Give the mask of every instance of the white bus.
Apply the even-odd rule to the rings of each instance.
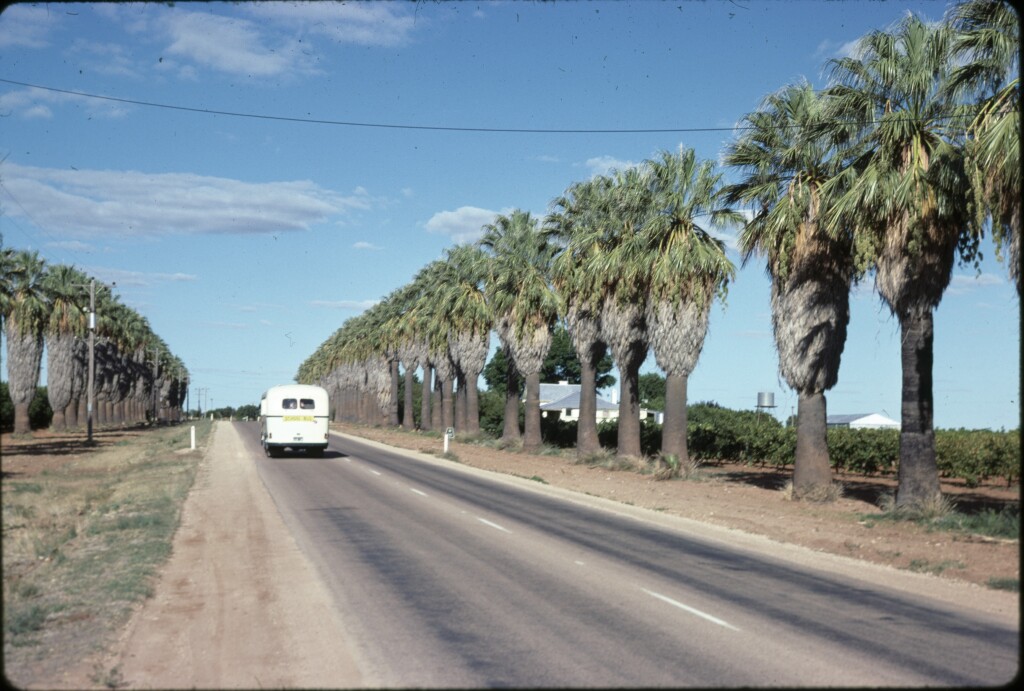
[[[283,385],[269,388],[261,397],[260,408],[261,442],[268,456],[275,457],[288,448],[294,451],[304,450],[310,456],[322,456],[328,444],[329,398],[325,388],[308,385]]]

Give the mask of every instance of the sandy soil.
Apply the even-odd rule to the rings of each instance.
[[[359,687],[360,675],[344,644],[345,635],[327,590],[288,533],[234,427],[222,423],[215,428],[209,453],[185,508],[171,557],[154,596],[136,616],[125,635],[118,660],[123,682],[130,688],[262,688]]]

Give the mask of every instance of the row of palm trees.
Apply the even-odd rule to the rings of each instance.
[[[53,413],[51,428],[60,432],[86,424],[88,414],[88,345],[90,284],[95,302],[93,422],[101,425],[143,422],[147,419],[179,420],[189,381],[187,369],[150,327],[146,318],[119,301],[110,289],[71,265],[48,265],[37,253],[0,247],[0,311],[7,354],[8,385],[15,412],[14,431],[17,435],[30,433],[28,408],[38,388],[44,348],[47,356],[47,394]]]
[[[577,451],[583,455],[599,450],[595,413],[595,365],[610,349],[620,372],[619,456],[640,456],[638,369],[651,349],[668,382],[661,454],[686,460],[686,385],[702,348],[712,301],[724,294],[735,270],[709,228],[740,223],[743,258],[764,257],[771,284],[772,321],[782,377],[799,395],[794,487],[797,497],[817,494],[832,482],[825,436],[825,392],[836,384],[848,324],[850,285],[873,274],[877,291],[899,321],[902,338],[903,393],[898,505],[921,504],[939,497],[932,414],[932,318],[957,262],[977,262],[980,238],[989,227],[997,247],[1007,254],[1019,295],[1020,167],[1019,33],[1016,15],[1006,3],[990,0],[973,0],[953,7],[943,22],[929,25],[914,15],[859,40],[854,56],[830,61],[831,85],[818,92],[804,81],[781,88],[743,119],[740,136],[725,149],[723,162],[736,173],[737,181],[726,185],[712,163],[683,148],[622,171],[575,183],[556,199],[543,223],[522,210],[495,217],[477,244],[456,246],[366,313],[347,321],[299,367],[297,381],[322,384],[339,397],[338,416],[411,427],[411,372],[423,367],[422,425],[478,430],[475,385],[494,330],[509,364],[504,437],[532,450],[540,446],[539,374],[556,319],[564,321],[581,362],[583,376]],[[396,419],[399,364],[406,369],[405,420]],[[520,378],[525,379],[526,415],[522,436],[518,424]],[[430,407],[431,377],[436,377],[437,403]]]

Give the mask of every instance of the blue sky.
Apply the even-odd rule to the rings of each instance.
[[[708,0],[704,2],[445,2],[86,4],[13,5],[0,14],[0,227],[5,246],[36,250],[51,263],[73,264],[114,287],[124,303],[141,312],[191,372],[193,392],[205,388],[204,407],[256,403],[264,388],[292,380],[300,363],[345,321],[411,279],[416,271],[456,243],[474,240],[495,214],[521,208],[543,217],[551,200],[574,182],[685,146],[714,161],[734,135],[731,129],[769,93],[802,77],[824,87],[826,60],[846,54],[859,37],[912,11],[938,21],[948,6],[942,2]],[[1020,307],[1015,289],[987,240],[980,270],[958,267],[935,318],[935,421],[937,427],[1016,428],[1020,418]],[[715,306],[703,352],[689,385],[690,402],[713,400],[730,408],[753,409],[759,391],[774,391],[780,419],[795,411],[796,397],[778,376],[763,263],[754,259],[739,271],[725,306]],[[900,418],[899,325],[876,295],[870,278],[856,289],[839,382],[827,395],[830,414],[879,412]],[[606,132],[515,132],[494,130],[601,130]],[[736,229],[722,236],[732,245]]]

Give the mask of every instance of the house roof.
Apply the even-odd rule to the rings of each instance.
[[[542,404],[548,402],[556,401],[568,395],[579,392],[582,386],[578,384],[541,383],[539,389],[539,399]]]
[[[827,415],[827,424],[848,424],[869,416],[869,414],[845,414],[841,415]]]
[[[576,391],[565,396],[558,400],[540,405],[541,410],[553,410],[576,409],[580,408],[580,392]],[[617,410],[618,406],[607,401],[597,396],[597,410]]]
[[[844,425],[870,427],[881,427],[900,428],[900,423],[885,416],[877,413],[868,413],[864,414],[827,415],[826,425]]]

